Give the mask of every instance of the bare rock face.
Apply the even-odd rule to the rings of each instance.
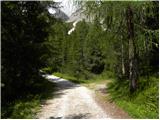
[[[69,20],[68,14],[67,16],[62,10],[58,9],[54,9],[56,13],[53,15],[55,18],[61,19],[65,21]]]
[[[80,21],[87,18],[86,17],[84,14],[82,9],[78,9],[73,13],[72,13],[67,22],[71,22]]]
[[[82,20],[85,19],[85,15],[84,15],[82,10],[80,9],[77,10],[73,13],[72,14],[66,22],[70,23],[71,21],[73,23],[73,27],[68,31],[68,35],[69,35],[75,30],[76,26],[77,23]]]
[[[74,0],[55,0],[55,4],[57,4],[57,8],[53,8],[55,13],[53,14],[52,15],[57,18],[60,19],[64,20],[66,22],[74,22],[72,23],[76,22],[76,23],[84,19],[86,20],[84,21],[88,21],[88,20],[85,14],[84,15],[84,10],[82,9],[80,4]]]

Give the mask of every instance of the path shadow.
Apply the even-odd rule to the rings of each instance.
[[[89,117],[90,113],[81,114],[83,113],[79,114],[73,114],[66,117],[64,118],[69,119],[87,119]]]
[[[62,117],[54,117],[52,116],[48,119],[62,119]]]
[[[89,117],[90,113],[81,114],[83,113],[79,114],[72,114],[65,117],[66,118],[60,117],[54,117],[52,116],[48,119],[87,119]]]
[[[64,96],[66,92],[65,91],[65,90],[70,89],[72,89],[76,87],[80,87],[80,85],[78,84],[76,84],[70,81],[63,79],[59,77],[52,76],[52,75],[47,74],[42,76],[44,77],[49,81],[55,83],[55,91],[53,93],[53,98],[59,98],[63,96],[63,94]]]

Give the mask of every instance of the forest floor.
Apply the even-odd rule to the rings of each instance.
[[[127,113],[124,112],[124,111],[108,100],[106,100],[107,93],[103,91],[106,87],[105,83],[100,83],[96,84],[92,83],[84,85],[82,85],[76,84],[70,81],[57,77],[53,75],[46,75],[46,78],[50,81],[56,83],[56,92],[53,93],[53,98],[49,99],[50,100],[45,101],[43,105],[41,105],[41,109],[38,113],[36,117],[36,118],[45,119],[49,119],[47,118],[54,119],[84,119],[113,118],[120,118],[118,119],[125,118],[130,118]]]

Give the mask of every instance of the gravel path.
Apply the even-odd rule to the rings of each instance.
[[[53,98],[47,101],[46,102],[42,107],[41,111],[37,114],[37,118],[42,119],[50,119],[48,118],[55,119],[97,119],[110,118],[97,103],[96,103],[94,98],[95,96],[94,92],[83,86],[75,84],[67,80],[51,75],[46,75],[47,78],[51,81],[57,83],[57,90]]]

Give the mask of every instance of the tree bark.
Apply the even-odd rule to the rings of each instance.
[[[125,75],[125,71],[124,58],[124,49],[123,42],[121,42],[121,57],[122,69],[122,75],[124,76]]]
[[[136,50],[135,44],[134,41],[134,30],[133,15],[133,11],[131,7],[129,6],[128,5],[127,12],[127,23],[128,31],[129,47],[129,72],[130,88],[130,92],[134,92],[136,90],[137,86],[137,78],[138,80],[137,68],[138,66],[137,65]]]

